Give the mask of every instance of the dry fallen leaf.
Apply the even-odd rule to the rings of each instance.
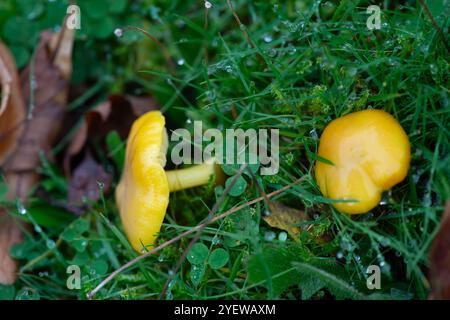
[[[73,43],[74,32],[63,27],[60,33],[43,32],[36,52],[34,69],[29,67],[24,70],[21,76],[23,97],[29,109],[27,120],[20,123],[21,134],[16,136],[12,144],[21,146],[15,149],[2,164],[5,179],[9,189],[8,199],[18,199],[25,202],[30,191],[38,180],[38,174],[37,169],[40,163],[40,152],[44,152],[48,157],[53,144],[59,132],[63,117],[66,111],[69,82],[71,70],[71,55]],[[20,240],[20,233],[18,228],[12,224],[11,218],[6,218],[3,212],[0,224],[0,283],[13,283],[15,279],[16,266],[9,256],[9,250],[12,245]],[[12,236],[16,241],[10,241]],[[15,94],[11,89],[11,95]]]
[[[0,93],[1,97],[0,110],[0,167],[17,147],[18,138],[22,132],[22,124],[25,119],[25,107],[21,91],[19,78],[13,57],[7,48],[0,41],[0,77],[1,89]],[[13,245],[21,242],[22,236],[16,221],[11,217],[7,213],[3,208],[0,208],[0,283],[9,284],[13,283],[15,279],[16,262],[9,257],[9,248]],[[7,198],[11,198],[12,194],[10,193]]]
[[[159,109],[158,105],[154,99],[150,97],[139,97],[116,95],[111,95],[106,102],[101,103],[84,115],[84,120],[76,133],[73,137],[66,151],[64,162],[64,169],[67,176],[70,176],[71,159],[82,151],[88,139],[88,137],[92,139],[98,138],[103,139],[113,130],[117,131],[122,138],[126,138],[134,120],[141,115],[151,110]]]
[[[69,184],[69,202],[70,206],[79,206],[83,205],[84,199],[92,201],[97,201],[101,196],[101,188],[103,193],[108,193],[110,188],[112,179],[110,174],[105,171],[102,166],[97,163],[93,158],[90,153],[86,153],[85,157],[78,167],[75,170]],[[79,211],[75,212],[79,214]],[[98,185],[101,184],[101,187]]]
[[[6,48],[0,41],[0,79],[1,87],[0,94],[1,98],[0,109],[0,166],[16,147],[18,139],[22,131],[22,124],[24,121],[26,116],[26,112],[21,90],[19,77],[16,68],[14,60],[8,48]]]
[[[298,241],[298,237],[297,236],[301,231],[299,227],[295,226],[304,221],[310,220],[309,219],[306,213],[300,210],[296,209],[286,206],[281,203],[274,201],[269,202],[270,215],[264,216],[263,219],[272,227],[283,230],[287,231],[290,236],[295,240]]]
[[[430,295],[430,299],[450,299],[450,201],[447,201],[445,212],[442,218],[440,230],[432,245],[430,253],[430,259],[431,265],[429,274],[432,291]]]

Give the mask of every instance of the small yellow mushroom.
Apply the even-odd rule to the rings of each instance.
[[[189,168],[164,172],[168,142],[164,116],[158,111],[151,111],[138,118],[134,123],[128,138],[124,171],[116,190],[116,200],[125,232],[133,248],[138,252],[144,252],[146,247],[153,244],[161,227],[169,201],[169,192],[198,186],[208,183],[210,178],[216,171],[216,165],[213,160]]]
[[[397,120],[388,113],[381,110],[365,110],[347,115],[330,122],[325,129],[320,139],[318,156],[331,162],[327,163],[319,159],[316,163],[315,172],[316,180],[323,195],[334,200],[346,200],[350,202],[339,202],[333,203],[334,207],[343,213],[354,214],[360,214],[368,212],[379,204],[382,192],[391,188],[403,180],[406,176],[409,168],[410,158],[410,146],[407,135]]]

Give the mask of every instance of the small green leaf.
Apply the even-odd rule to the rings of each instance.
[[[205,273],[206,268],[204,264],[197,265],[193,264],[191,268],[190,276],[192,284],[196,287],[199,285]]]
[[[106,261],[102,260],[97,260],[95,261],[94,261],[92,266],[97,274],[99,275],[103,275],[107,273],[108,271],[108,264]]]
[[[108,4],[109,12],[114,13],[120,13],[124,11],[127,5],[127,0],[108,0]]]
[[[81,11],[86,13],[90,18],[97,19],[101,19],[107,16],[110,8],[109,9],[109,5],[107,2],[106,4],[104,0],[82,0],[84,1],[80,1]]]
[[[88,244],[88,240],[86,238],[82,237],[81,238],[75,239],[68,243],[79,252],[83,252],[85,251]]]
[[[108,17],[104,17],[104,18],[97,20],[91,20],[87,19],[88,28],[87,32],[89,35],[98,39],[105,39],[113,35],[114,29],[115,29],[113,20],[112,19]]]
[[[236,197],[237,197],[243,194],[245,191],[247,187],[247,181],[241,176],[240,175],[237,179],[236,183],[233,186],[229,192],[229,195]],[[227,179],[225,187],[228,188],[228,187],[235,178],[235,176],[234,176]]]
[[[222,164],[221,167],[225,174],[229,176],[231,176],[235,175],[238,171],[240,167],[239,165],[235,164]]]
[[[223,267],[227,263],[229,259],[229,255],[227,251],[221,248],[218,248],[212,252],[209,258],[209,265],[210,265],[212,269],[219,269]]]
[[[15,289],[13,285],[1,285],[0,283],[0,300],[13,300],[15,296]]]
[[[209,250],[207,246],[202,243],[196,243],[192,248],[187,257],[188,261],[192,264],[195,265],[199,265],[204,263],[207,259],[209,252]]]

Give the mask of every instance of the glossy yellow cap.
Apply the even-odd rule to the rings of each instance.
[[[135,121],[128,138],[125,167],[119,184],[116,190],[116,199],[125,231],[132,246],[136,251],[141,252],[145,251],[144,246],[152,245],[161,227],[169,201],[169,184],[164,169],[166,163],[167,137],[165,126],[165,117],[158,111],[152,111],[145,114]]]
[[[323,195],[334,200],[353,200],[357,202],[341,202],[333,204],[335,208],[344,213],[353,214],[360,214],[368,212],[379,204],[382,192],[391,188],[405,178],[409,169],[410,157],[410,146],[407,135],[396,119],[387,112],[380,110],[365,110],[350,114],[334,120],[327,125],[320,139],[318,155],[323,158],[331,161],[334,165],[317,160],[315,170],[316,180]]]

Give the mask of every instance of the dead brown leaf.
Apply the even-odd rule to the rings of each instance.
[[[442,218],[440,230],[432,245],[430,253],[430,260],[431,264],[429,274],[432,291],[430,295],[430,299],[450,299],[450,200],[447,202],[445,212]]]
[[[0,165],[2,165],[8,156],[13,152],[17,145],[18,138],[23,130],[21,125],[24,121],[26,116],[26,112],[21,90],[19,77],[16,68],[14,60],[8,48],[6,48],[0,41],[0,78],[1,88],[0,93],[1,97],[0,110]]]
[[[105,194],[109,192],[112,180],[111,175],[106,172],[101,165],[100,165],[93,159],[92,155],[88,152],[78,167],[76,168],[69,184],[69,202],[71,206],[80,206],[84,204],[84,199],[92,201],[96,201],[100,198],[102,190]],[[101,184],[101,188],[100,188],[99,184]]]
[[[289,207],[279,202],[273,201],[269,202],[270,215],[264,216],[263,219],[272,227],[283,230],[287,231],[290,236],[295,240],[298,241],[298,237],[297,236],[301,231],[299,227],[295,226],[304,221],[309,220],[308,215],[304,212],[300,210]]]
[[[18,199],[25,202],[29,193],[39,178],[37,170],[40,162],[40,151],[50,156],[51,148],[59,132],[63,117],[66,111],[68,91],[71,68],[71,55],[73,43],[74,32],[63,27],[61,33],[42,32],[35,59],[34,70],[29,66],[24,70],[21,76],[23,99],[29,107],[27,119],[20,122],[20,134],[16,134],[9,146],[5,147],[6,153],[10,153],[3,163],[2,167],[9,190],[8,199]],[[6,218],[5,210],[2,209],[0,225],[0,283],[11,283],[15,281],[16,273],[16,263],[8,256],[11,245],[20,241],[21,236],[18,227],[10,217]],[[11,99],[19,100],[22,96],[18,90],[14,91],[11,85]],[[18,114],[23,117],[26,112],[24,108],[23,114]],[[10,109],[6,108],[2,116]],[[15,144],[20,147],[14,148]]]
[[[73,137],[66,151],[64,162],[64,168],[66,175],[70,177],[71,159],[82,151],[89,137],[91,139],[104,139],[108,133],[113,130],[117,131],[122,138],[126,138],[134,120],[141,115],[149,111],[158,109],[159,107],[155,100],[150,97],[137,97],[126,95],[111,95],[106,102],[101,103],[84,115],[84,120],[76,133]]]
[[[21,91],[19,78],[13,57],[7,48],[0,41],[0,81],[1,85],[0,122],[0,164],[1,166],[17,147],[18,138],[22,132],[22,124],[25,119],[25,107]],[[16,262],[9,257],[9,247],[22,241],[22,236],[19,228],[14,219],[8,215],[4,209],[0,207],[0,283],[7,284],[12,284],[15,280]]]

